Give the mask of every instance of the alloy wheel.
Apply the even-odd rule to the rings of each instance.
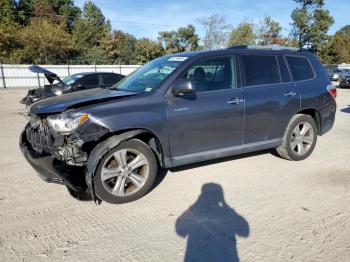
[[[314,132],[313,128],[309,123],[305,122],[300,122],[294,129],[292,133],[291,141],[290,142],[291,144],[291,148],[294,153],[300,156],[305,155],[310,149],[311,148],[314,141]]]
[[[135,149],[122,149],[115,152],[108,157],[103,164],[101,172],[101,182],[105,189],[113,195],[118,196],[128,196],[133,194],[140,190],[144,185],[149,175],[149,163],[147,159],[144,154],[139,151]]]

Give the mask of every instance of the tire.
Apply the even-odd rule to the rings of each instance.
[[[311,116],[302,114],[296,114],[290,121],[285,132],[282,143],[276,150],[280,157],[289,160],[296,161],[300,161],[305,159],[310,156],[314,149],[317,141],[318,129],[316,124],[314,120]]]
[[[120,204],[134,201],[146,195],[151,189],[155,181],[157,175],[158,165],[156,158],[150,147],[142,141],[136,139],[132,139],[124,142],[113,148],[108,151],[101,160],[97,167],[97,171],[94,177],[94,187],[96,195],[102,200],[112,204]]]

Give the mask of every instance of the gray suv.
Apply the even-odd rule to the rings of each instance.
[[[307,158],[313,151],[318,137],[331,129],[334,123],[336,108],[336,88],[331,83],[321,64],[313,54],[307,51],[291,49],[281,47],[238,46],[224,50],[177,53],[159,58],[148,63],[109,89],[94,89],[46,99],[32,105],[29,112],[30,120],[20,137],[20,146],[26,159],[43,179],[49,182],[65,184],[72,195],[79,199],[92,199],[97,202],[124,203],[138,199],[150,191],[160,170],[221,157],[271,148],[275,148],[282,158],[297,161]]]

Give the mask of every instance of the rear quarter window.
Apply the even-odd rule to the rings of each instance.
[[[303,57],[299,57],[287,56],[286,58],[291,72],[293,77],[293,80],[296,81],[308,80],[314,78],[314,73],[310,63],[309,63],[308,59],[307,59]]]
[[[242,57],[245,73],[246,86],[262,85],[269,84],[279,83],[281,82],[279,69],[277,59],[275,56],[263,55],[242,55]]]
[[[108,87],[112,86],[118,82],[122,79],[122,76],[121,75],[109,74],[103,74],[103,82],[106,87]]]
[[[291,80],[288,70],[288,69],[284,60],[282,56],[280,56],[279,55],[278,60],[281,76],[282,83],[283,82],[290,82]]]

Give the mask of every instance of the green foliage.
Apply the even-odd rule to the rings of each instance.
[[[122,31],[118,30],[119,31],[113,31],[112,36],[111,48],[112,52],[111,54],[111,58],[117,61],[121,64],[134,64],[136,59],[136,55],[135,52],[137,40],[133,35],[126,33]]]
[[[76,44],[82,48],[82,50],[86,49],[91,48],[98,45],[101,38],[105,37],[110,32],[111,28],[110,24],[105,18],[100,9],[92,2],[88,0],[84,5],[81,18],[77,19],[74,26],[72,33],[73,38]]]
[[[30,23],[30,19],[34,16],[34,4],[35,0],[19,0],[16,7],[16,12],[17,19],[16,19],[20,25],[24,25],[25,26],[29,24]]]
[[[325,0],[292,0],[300,5],[292,12],[293,26],[292,32],[286,36],[282,32],[282,27],[278,22],[267,16],[257,25],[247,19],[233,28],[223,16],[213,15],[199,20],[205,30],[202,46],[195,27],[191,24],[171,31],[159,31],[157,42],[146,38],[138,39],[134,36],[119,30],[112,32],[110,23],[105,17],[100,9],[91,1],[86,2],[82,9],[74,5],[73,0],[0,0],[0,62],[15,63],[65,63],[69,60],[82,60],[78,63],[100,63],[143,64],[164,54],[205,49],[217,49],[232,45],[253,44],[267,45],[276,44],[308,48],[317,54],[323,63],[335,63],[350,62],[350,25],[344,27],[332,36],[327,35],[328,29],[334,22],[328,11],[323,8]]]
[[[293,0],[301,5],[301,7],[294,9],[291,16],[293,21],[292,25],[293,27],[293,33],[296,39],[298,39],[298,44],[300,48],[307,48],[316,53],[317,55],[322,49],[322,43],[326,41],[328,37],[327,33],[330,26],[334,23],[334,19],[330,16],[329,11],[323,8],[324,4],[324,0]]]
[[[162,46],[158,43],[147,38],[143,38],[138,40],[135,47],[136,59],[136,64],[144,64],[149,61],[159,57],[163,55],[164,54],[164,50]]]
[[[25,63],[59,63],[67,58],[72,56],[76,51],[76,47],[69,34],[65,30],[65,25],[53,23],[45,19],[39,19],[35,20],[32,20],[31,24],[19,32],[18,36],[23,47],[14,52],[14,57],[18,60]]]
[[[338,31],[336,32],[332,39],[329,50],[330,50],[330,57],[332,57],[333,61],[331,62],[336,63],[349,63],[350,61],[350,25],[347,25],[342,28]]]
[[[243,45],[252,45],[256,44],[257,35],[254,31],[254,25],[252,22],[248,21],[242,21],[237,27],[232,30],[228,43],[228,46]]]
[[[160,31],[158,35],[158,40],[168,54],[186,51],[194,51],[198,49],[199,45],[199,37],[196,33],[195,27],[191,24],[186,27],[181,27],[176,31]]]
[[[272,17],[266,16],[262,22],[261,21],[260,25],[257,30],[257,44],[262,45],[264,45],[283,44],[282,33],[282,27],[279,22],[276,21],[271,18]]]

